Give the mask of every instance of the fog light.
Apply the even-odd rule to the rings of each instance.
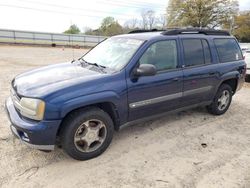
[[[24,132],[23,135],[24,133],[24,137],[28,138],[28,134]]]
[[[23,132],[22,140],[25,140],[23,141],[29,142],[30,141],[27,133]]]

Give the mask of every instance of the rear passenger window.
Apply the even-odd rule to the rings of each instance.
[[[211,55],[209,46],[206,40],[202,39],[183,39],[184,54],[184,58],[186,67],[193,66],[202,65],[206,63],[211,63]]]
[[[235,39],[214,39],[215,45],[216,46],[220,61],[220,62],[224,63],[225,62],[236,61],[241,60],[243,59],[242,54],[238,45]]]

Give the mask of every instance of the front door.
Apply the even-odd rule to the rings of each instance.
[[[178,108],[180,105],[180,100],[182,96],[183,86],[183,73],[178,63],[178,59],[177,40],[167,40],[163,41],[156,42],[149,46],[145,52],[141,57],[138,62],[140,64],[153,64],[157,70],[157,74],[153,76],[145,76],[139,77],[135,79],[130,77],[127,78],[128,93],[129,113],[129,121],[135,120]]]

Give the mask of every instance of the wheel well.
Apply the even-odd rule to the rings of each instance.
[[[234,79],[230,79],[223,81],[222,85],[223,84],[228,84],[232,89],[233,93],[235,93],[237,88],[237,83],[238,85],[237,80],[236,78],[232,78]]]
[[[118,112],[115,105],[113,103],[107,102],[102,102],[104,103],[100,103],[93,105],[90,106],[94,106],[98,107],[104,111],[109,114],[109,115],[113,121],[114,125],[114,129],[117,130],[119,129],[120,124]]]
[[[74,112],[82,109],[85,108],[97,107],[101,109],[107,113],[108,113],[111,118],[112,119],[114,124],[114,128],[115,130],[119,130],[119,126],[120,124],[119,120],[119,116],[116,108],[114,104],[110,102],[102,102],[104,103],[99,103],[86,106],[75,109],[71,111],[65,115],[57,132],[57,136],[61,135],[60,134],[60,131],[62,127],[63,126],[61,126],[63,122],[70,114]]]

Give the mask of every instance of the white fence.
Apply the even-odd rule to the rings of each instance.
[[[70,34],[48,33],[40,32],[24,31],[14,30],[0,29],[0,43],[19,44],[24,44],[41,45],[62,46],[80,46],[82,47],[86,46],[90,46],[88,47],[94,46],[105,39],[107,37],[101,36],[82,35],[78,34],[76,35]]]
[[[94,46],[105,39],[107,37],[103,36],[98,36],[74,34],[74,35],[70,34],[50,33],[40,32],[24,31],[16,30],[0,29],[0,43],[17,44],[30,44],[34,45],[65,46],[75,46],[86,47],[90,47]],[[244,46],[248,46],[250,49],[250,43],[242,43],[239,45]]]
[[[250,49],[250,43],[240,43],[240,46],[246,48],[246,47]]]

